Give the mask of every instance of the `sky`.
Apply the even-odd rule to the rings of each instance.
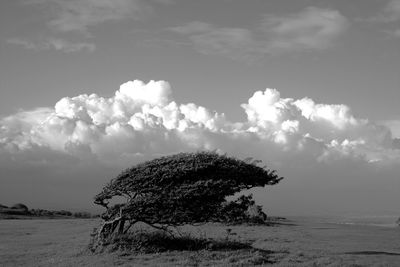
[[[251,0],[247,1],[229,0],[10,0],[0,3],[0,203],[7,205],[22,202],[33,208],[94,210],[93,197],[112,178],[124,169],[146,160],[173,153],[212,150],[239,158],[253,157],[262,161],[285,178],[276,186],[253,190],[256,201],[263,205],[267,214],[288,215],[400,214],[400,106],[400,0]]]

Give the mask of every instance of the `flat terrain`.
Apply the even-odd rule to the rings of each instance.
[[[0,220],[0,266],[149,266],[247,266],[259,264],[278,266],[400,266],[400,229],[369,226],[341,225],[313,222],[308,219],[295,219],[289,224],[268,227],[264,226],[236,226],[230,227],[214,224],[205,225],[200,227],[187,227],[183,230],[187,231],[194,235],[225,238],[227,227],[233,230],[228,238],[246,242],[251,242],[254,249],[234,251],[175,251],[157,254],[135,255],[120,252],[99,254],[94,255],[86,250],[92,228],[98,226],[99,220],[95,219],[72,219],[60,220]]]

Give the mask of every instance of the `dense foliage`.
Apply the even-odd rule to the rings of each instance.
[[[256,204],[251,195],[246,196],[242,195],[237,199],[232,201],[228,201],[224,203],[222,203],[220,211],[220,217],[223,222],[231,224],[250,223],[265,223],[267,216],[262,210],[262,206]]]
[[[271,171],[264,167],[258,166],[259,161],[241,160],[211,152],[199,152],[197,153],[184,153],[163,157],[142,163],[126,170],[110,181],[95,198],[95,203],[108,209],[102,216],[104,223],[98,231],[99,238],[103,239],[115,232],[117,228],[119,233],[126,232],[130,226],[138,222],[143,222],[155,227],[164,228],[170,226],[174,226],[224,220],[223,209],[226,197],[246,189],[268,185],[273,185],[279,182],[282,178],[277,175],[275,171]],[[111,205],[112,198],[124,198],[123,203]],[[124,222],[128,222],[127,227]]]

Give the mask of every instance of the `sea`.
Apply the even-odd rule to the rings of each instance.
[[[399,220],[399,215],[388,214],[386,215],[353,215],[331,216],[295,216],[291,219],[298,220],[311,221],[320,223],[324,223],[346,225],[351,225],[358,226],[356,225],[371,226],[383,227],[396,228],[400,227],[400,223],[396,222]]]
[[[399,224],[396,222],[399,218],[399,216],[391,215],[374,215],[376,216],[370,215],[366,215],[362,216],[347,216],[336,218],[337,219],[331,222],[339,224],[356,225],[367,225],[371,226],[388,227],[399,227]]]

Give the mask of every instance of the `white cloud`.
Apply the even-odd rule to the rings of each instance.
[[[348,106],[317,103],[308,97],[300,99],[283,98],[277,89],[267,89],[255,92],[242,107],[247,116],[247,120],[238,122],[228,122],[224,115],[192,103],[182,104],[174,102],[170,85],[164,81],[151,81],[146,84],[137,80],[122,84],[112,97],[106,98],[95,94],[61,98],[53,108],[40,108],[30,111],[22,111],[0,119],[0,178],[8,185],[7,190],[0,188],[0,194],[23,201],[27,191],[34,190],[39,194],[54,192],[54,188],[47,185],[56,185],[60,194],[53,198],[63,205],[72,201],[64,191],[66,187],[79,192],[79,198],[89,203],[92,195],[108,180],[122,169],[137,163],[163,155],[185,151],[214,150],[241,158],[252,157],[262,160],[286,178],[276,192],[273,188],[268,194],[261,193],[257,195],[268,210],[281,207],[283,211],[294,213],[299,210],[317,211],[326,210],[333,203],[351,202],[335,207],[359,207],[363,205],[382,207],[391,203],[366,198],[359,193],[361,204],[357,206],[351,201],[356,199],[354,192],[374,192],[374,196],[388,193],[397,200],[398,192],[389,191],[399,186],[400,156],[399,142],[385,125],[354,117]],[[35,194],[31,203],[42,198]],[[26,184],[32,184],[29,190]]]
[[[345,31],[349,23],[347,19],[335,10],[312,7],[308,7],[300,12],[284,16],[266,15],[259,25],[256,29],[219,27],[203,22],[192,22],[183,26],[179,26],[171,28],[169,30],[188,37],[196,49],[200,52],[206,54],[221,54],[236,59],[240,59],[251,60],[260,55],[297,51],[310,50],[310,49],[319,50],[325,49],[331,46],[336,38]]]
[[[324,121],[331,124],[335,127],[341,129],[345,129],[350,126],[359,124],[360,122],[355,119],[351,114],[349,107],[345,105],[333,105],[319,104],[315,104],[313,100],[309,98],[304,98],[294,102],[294,105],[300,109],[303,116],[309,120],[314,122],[317,121]]]
[[[141,81],[135,80],[122,84],[119,89],[116,93],[115,98],[120,101],[124,101],[128,100],[132,102],[132,104],[149,104],[153,106],[158,105],[164,106],[170,99],[171,90],[169,84],[164,81],[160,81],[156,82],[151,80],[148,84],[145,84]]]
[[[54,109],[41,109],[21,112],[1,120],[1,135],[0,142],[8,152],[29,150],[37,146],[72,155],[79,150],[78,157],[90,155],[106,162],[113,162],[117,164],[120,160],[139,156],[149,158],[159,154],[201,149],[218,149],[230,151],[232,144],[241,143],[245,146],[252,142],[255,147],[263,147],[268,150],[270,146],[281,154],[290,153],[304,155],[317,162],[337,157],[360,157],[367,161],[376,161],[389,159],[400,160],[400,153],[387,153],[392,147],[393,139],[389,128],[372,123],[364,119],[358,119],[353,116],[349,107],[341,105],[317,104],[309,98],[298,99],[282,98],[277,90],[271,89],[256,92],[242,107],[247,115],[247,122],[228,122],[225,116],[193,103],[179,104],[173,101],[170,85],[164,81],[151,81],[146,84],[141,81],[136,80],[122,84],[113,97],[104,98],[95,94],[64,98],[57,102]]]
[[[381,159],[386,159],[385,151],[387,147],[391,150],[392,138],[390,131],[387,127],[374,124],[365,119],[356,119],[351,113],[350,108],[345,105],[316,104],[311,98],[305,98],[297,100],[289,98],[281,98],[279,92],[274,89],[266,89],[264,92],[260,91],[256,92],[249,100],[247,104],[242,105],[248,117],[248,123],[252,132],[281,144],[287,150],[303,152],[308,150],[307,145],[311,146],[316,160],[323,160],[332,154],[341,153],[342,156],[349,156],[362,157],[366,160],[376,159],[378,154],[383,153]],[[315,155],[315,148],[314,144],[318,144],[319,152]],[[313,140],[311,144],[308,141]],[[396,159],[399,159],[397,154]]]
[[[58,38],[49,38],[43,41],[37,43],[24,39],[16,38],[12,38],[7,40],[8,43],[13,44],[20,45],[27,49],[34,50],[48,50],[53,49],[57,51],[61,51],[67,53],[80,51],[85,50],[91,52],[93,52],[96,48],[95,44],[91,43],[81,42],[77,43]]]

